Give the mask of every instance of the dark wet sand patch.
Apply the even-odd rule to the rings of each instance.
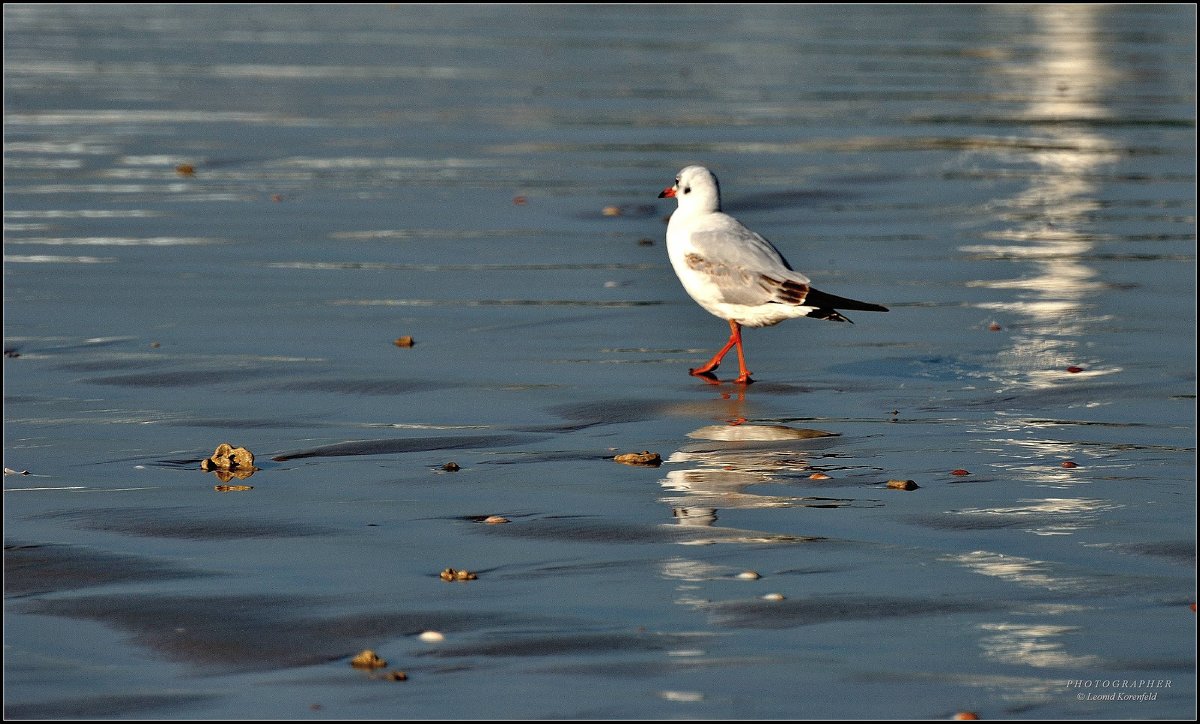
[[[1176,541],[1149,542],[1121,544],[1114,546],[1117,550],[1124,552],[1166,558],[1176,562],[1194,565],[1196,560],[1196,546],[1195,541],[1180,540]]]
[[[322,536],[338,534],[336,529],[304,523],[250,519],[208,518],[184,508],[106,508],[55,512],[38,516],[37,518],[67,520],[84,529],[160,538],[196,540],[225,540]]]
[[[796,208],[817,206],[832,201],[847,201],[859,198],[863,195],[856,192],[812,189],[814,190],[796,190],[743,194],[721,205],[730,213],[788,208]]]
[[[147,357],[135,359],[112,359],[79,361],[63,363],[55,366],[55,369],[64,371],[85,373],[100,372],[111,372],[122,370],[144,369],[163,366],[168,363],[160,358]]]
[[[797,627],[839,621],[875,620],[935,615],[950,615],[1004,609],[1002,605],[982,600],[960,601],[911,598],[883,598],[871,595],[857,596],[826,596],[778,601],[751,600],[716,603],[707,608],[714,614],[715,624],[729,628],[771,629]]]
[[[275,669],[319,664],[352,656],[364,648],[378,648],[389,640],[429,630],[451,632],[520,625],[545,624],[546,619],[492,612],[420,611],[385,611],[328,617],[313,615],[312,610],[331,603],[324,597],[265,595],[206,596],[103,595],[28,602],[21,610],[26,613],[95,621],[132,634],[134,643],[152,650],[166,659],[202,666],[234,670]]]
[[[82,382],[90,384],[137,387],[184,387],[216,385],[240,382],[267,374],[270,371],[263,369],[217,369],[215,370],[183,370],[115,375],[86,379]]]
[[[5,720],[78,720],[83,721],[103,718],[120,719],[153,719],[152,713],[161,710],[175,711],[205,704],[216,699],[216,696],[196,694],[134,694],[130,695],[103,695],[75,698],[67,698],[36,703],[11,704],[7,702],[4,707]]]
[[[538,667],[536,671],[549,674],[561,674],[590,677],[601,676],[618,679],[629,679],[642,680],[650,677],[674,675],[679,673],[704,669],[727,669],[738,666],[762,666],[766,658],[717,658],[705,656],[688,658],[676,657],[643,661],[604,661],[584,663],[575,663]],[[681,636],[674,646],[693,646],[697,643],[693,638],[690,642]]]
[[[491,526],[477,526],[478,530],[492,534],[532,539],[575,543],[630,544],[694,542],[698,537],[710,542],[747,542],[751,539],[760,544],[786,544],[818,541],[822,538],[759,532],[716,527],[657,524],[642,525],[621,523],[588,517],[546,517],[513,525]]]
[[[549,408],[549,412],[567,420],[564,424],[524,427],[519,429],[537,432],[568,432],[603,425],[632,423],[678,415],[707,417],[713,411],[709,403],[696,403],[677,400],[629,399],[609,399],[559,405]],[[754,383],[755,392],[792,394],[805,389],[793,385],[782,383]],[[697,390],[709,390],[711,386],[703,385]]]
[[[684,636],[648,633],[642,634],[612,633],[547,635],[531,637],[515,637],[502,641],[493,641],[447,646],[440,646],[422,654],[427,656],[442,657],[495,656],[528,657],[620,652],[626,654],[637,652],[658,652],[673,649],[692,638]]]
[[[301,392],[322,392],[371,396],[389,396],[444,389],[455,386],[450,383],[426,380],[374,379],[321,379],[317,378],[278,382],[256,387],[256,391]]]
[[[481,461],[482,464],[508,465],[512,464],[572,462],[591,461],[611,461],[614,456],[610,450],[592,450],[590,451],[558,451],[525,453],[506,458],[500,458]]]
[[[187,427],[221,429],[310,429],[336,426],[334,424],[294,419],[268,418],[184,418],[165,421],[159,424],[171,427]]]
[[[31,544],[7,541],[4,550],[4,588],[6,596],[10,596],[57,592],[94,586],[141,581],[158,581],[211,575],[205,572],[188,570],[137,556],[117,554],[67,544]]]
[[[636,422],[661,417],[667,409],[677,406],[678,403],[665,400],[604,400],[600,401],[559,405],[551,408],[551,412],[569,421],[567,425],[554,429],[569,430],[581,429],[599,425]]]
[[[545,438],[517,435],[480,435],[476,436],[439,436],[420,438],[391,438],[342,442],[274,456],[272,460],[279,462],[302,458],[389,454],[454,449],[501,447],[530,442],[535,442]]]
[[[1008,528],[1033,528],[1047,526],[1062,526],[1063,519],[1050,514],[1044,515],[1029,514],[1015,515],[964,513],[949,512],[945,514],[913,515],[904,517],[905,522],[938,530],[957,531],[997,530]]]
[[[688,536],[689,532],[673,526],[627,524],[587,517],[548,517],[522,522],[518,525],[492,526],[479,526],[479,530],[492,534],[539,540],[562,541],[585,543],[620,543],[627,544],[668,543]]]

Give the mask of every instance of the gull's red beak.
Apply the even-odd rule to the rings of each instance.
[[[673,198],[676,196],[675,187],[668,187],[659,194],[658,198]]]

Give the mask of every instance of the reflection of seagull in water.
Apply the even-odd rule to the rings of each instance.
[[[807,277],[795,271],[771,243],[730,216],[721,212],[718,180],[707,168],[690,165],[679,172],[674,185],[663,190],[658,198],[676,198],[679,206],[670,219],[666,235],[669,258],[686,291],[699,305],[712,314],[728,321],[731,333],[726,345],[706,364],[690,371],[693,375],[716,379],[711,375],[731,348],[737,347],[740,374],[733,382],[746,385],[753,381],[746,366],[741,337],[741,326],[759,327],[774,325],[786,319],[805,316],[834,321],[849,322],[838,310],[888,311],[886,307],[827,294],[812,288]]]
[[[704,441],[684,448],[669,456],[668,462],[685,464],[691,467],[669,471],[659,482],[667,496],[660,500],[671,505],[676,524],[683,526],[712,526],[717,522],[719,509],[787,508],[813,505],[813,498],[745,492],[751,486],[782,482],[810,469],[802,451],[787,443],[823,439],[836,439],[837,435],[825,431],[777,425],[740,424],[735,426],[719,425],[705,426],[688,433],[688,437]],[[820,499],[821,507],[845,502]],[[761,535],[750,531],[743,531],[738,534],[747,538]],[[821,444],[816,442],[807,452]]]

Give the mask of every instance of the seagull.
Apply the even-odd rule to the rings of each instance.
[[[679,207],[670,218],[666,234],[668,253],[671,263],[685,290],[706,311],[728,322],[731,332],[725,346],[705,365],[688,371],[715,383],[714,372],[728,352],[736,345],[740,375],[733,381],[744,386],[753,382],[746,366],[740,328],[771,326],[789,318],[806,317],[842,322],[851,322],[837,310],[888,311],[884,306],[831,295],[812,288],[808,278],[795,270],[769,241],[721,211],[719,184],[714,174],[703,166],[687,166],[677,174],[674,185],[663,190],[658,198],[676,198]]]

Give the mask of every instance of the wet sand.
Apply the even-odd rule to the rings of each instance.
[[[5,247],[5,717],[16,718],[880,719],[949,717],[966,710],[987,718],[1192,718],[1195,706],[1195,265],[1194,11],[1190,6],[954,7],[429,7],[5,6]],[[745,334],[755,385],[711,384],[686,374],[722,343],[728,329],[685,297],[666,260],[663,221],[673,207],[654,198],[681,166],[701,161],[719,173],[728,209],[771,238],[824,291],[886,304],[892,311],[840,325],[802,319]],[[220,477],[199,467],[221,442],[254,451],[253,475]],[[661,465],[622,465],[616,454],[658,452]],[[349,666],[367,648],[388,661],[376,671]],[[474,580],[441,580],[446,568],[473,572]]]

